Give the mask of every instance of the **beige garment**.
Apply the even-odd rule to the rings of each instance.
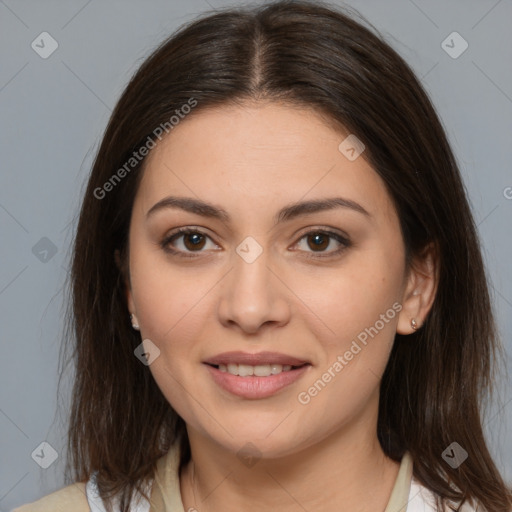
[[[179,446],[170,449],[168,453],[158,461],[155,479],[152,487],[150,512],[185,512],[182,501],[181,496],[180,484],[178,471],[179,467],[180,453]]]
[[[409,499],[409,496],[413,471],[413,462],[409,452],[406,452],[402,458],[399,470],[390,498],[386,507],[385,512],[401,512],[406,510]]]
[[[152,487],[150,512],[185,512],[181,497],[178,469],[179,465],[179,447],[176,446],[158,460],[155,480]],[[51,494],[33,503],[16,508],[11,512],[91,512],[87,501],[84,483],[75,483]],[[406,510],[410,492],[413,465],[411,456],[407,452],[402,459],[398,474],[385,512],[402,512]]]
[[[91,512],[86,498],[85,483],[76,483],[63,488],[40,499],[35,502],[24,505],[13,510],[12,512]]]

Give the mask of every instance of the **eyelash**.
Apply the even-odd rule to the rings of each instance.
[[[160,245],[163,250],[171,255],[186,258],[192,258],[197,257],[203,251],[185,252],[171,248],[170,243],[184,235],[191,234],[198,234],[205,237],[210,238],[208,235],[199,230],[187,228],[180,228],[167,236],[161,241]],[[316,253],[315,251],[304,257],[317,259],[333,257],[340,254],[352,245],[349,239],[344,237],[338,233],[326,230],[316,229],[304,233],[299,239],[295,245],[301,240],[309,235],[316,234],[326,235],[332,239],[332,238],[341,244],[341,247],[333,251],[325,253]]]

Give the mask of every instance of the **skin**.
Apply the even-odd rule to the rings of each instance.
[[[149,368],[165,396],[186,423],[193,457],[179,478],[185,510],[193,506],[199,511],[253,510],[296,511],[385,510],[400,465],[385,456],[376,436],[379,386],[396,333],[410,334],[412,317],[421,325],[436,294],[434,257],[429,250],[408,270],[405,265],[405,252],[397,215],[383,181],[362,156],[351,162],[337,149],[346,136],[312,111],[273,102],[255,103],[198,111],[184,120],[150,153],[133,208],[129,237],[128,307],[140,327],[141,339],[150,339],[161,351]],[[233,396],[216,385],[202,361],[221,352],[234,350],[249,352],[276,351],[310,361],[311,365],[299,380],[269,398],[252,400]],[[308,389],[349,347],[358,334],[374,324],[396,302],[403,308],[306,406],[298,402],[297,395]],[[367,216],[346,207],[317,212],[274,225],[273,216],[283,206],[299,201],[339,196],[357,202],[371,215]],[[198,198],[223,208],[231,217],[230,223],[168,207],[146,217],[152,206],[168,195]],[[159,243],[179,227],[197,228],[207,236],[197,252],[187,236],[178,237],[170,246],[195,258],[168,255]],[[256,239],[263,252],[253,263],[247,263],[235,250],[248,235]],[[317,250],[312,237],[319,230],[333,231],[349,238],[352,244],[336,255],[341,244],[331,237]],[[257,447],[261,456],[255,465],[247,468],[236,455],[248,441]]]

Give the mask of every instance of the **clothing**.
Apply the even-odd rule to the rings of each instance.
[[[132,506],[132,512],[185,512],[181,497],[178,469],[179,465],[179,448],[175,447],[158,460],[156,473],[151,492],[151,504],[139,495],[140,503]],[[106,512],[101,500],[98,495],[94,476],[86,483],[75,483],[51,494],[33,503],[16,508],[11,512]],[[384,512],[435,512],[435,502],[433,493],[422,485],[412,476],[413,462],[410,454],[406,453],[402,459],[396,481],[386,508]],[[461,512],[484,512],[481,508],[474,509],[468,503],[462,507]]]

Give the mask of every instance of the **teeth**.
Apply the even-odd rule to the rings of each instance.
[[[265,377],[272,375],[276,375],[284,371],[289,371],[292,369],[292,365],[271,364],[258,365],[254,366],[242,364],[219,364],[218,366],[220,371],[229,373],[233,375],[244,377],[252,376]]]
[[[283,369],[283,366],[278,364],[272,364],[274,365],[270,365],[271,373],[273,375],[280,373]]]
[[[254,374],[254,371],[255,367],[247,365],[243,365],[242,364],[238,365],[238,375],[244,377],[250,376]],[[228,366],[228,370],[230,373],[234,370],[233,365],[229,365],[231,366]]]
[[[271,365],[266,364],[268,365],[258,365],[254,367],[254,375],[260,377],[266,377],[272,375],[272,369]],[[277,365],[272,365],[277,368],[274,369],[278,370]],[[279,373],[281,372],[276,372]]]

